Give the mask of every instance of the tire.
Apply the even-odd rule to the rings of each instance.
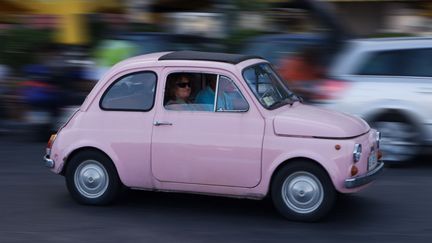
[[[407,164],[409,162],[414,160],[420,154],[420,132],[414,124],[407,119],[400,115],[392,113],[384,114],[378,117],[371,122],[371,127],[372,127],[380,132],[382,137],[380,144],[380,148],[383,153],[383,158],[387,165]]]
[[[326,216],[333,206],[336,198],[336,191],[326,171],[312,162],[304,161],[295,161],[286,165],[277,172],[273,179],[271,187],[272,200],[277,210],[285,217],[290,220],[310,222],[319,220]]]
[[[106,205],[114,202],[121,190],[121,183],[114,165],[110,159],[102,153],[94,151],[84,151],[75,155],[69,162],[67,166],[65,175],[67,188],[73,199],[82,204],[91,205]]]

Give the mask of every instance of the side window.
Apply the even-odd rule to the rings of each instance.
[[[220,112],[221,111],[246,111],[249,109],[249,105],[237,87],[231,79],[227,77],[223,76],[219,76],[218,88],[217,103],[216,111]]]
[[[172,73],[168,75],[166,82],[164,97],[164,105],[165,109],[170,110],[195,111],[204,111],[209,110],[210,112],[213,108],[213,104],[208,104],[207,99],[205,103],[199,104],[196,101],[199,96],[201,91],[203,88],[203,74],[197,73],[190,73],[182,72],[180,73]]]
[[[404,56],[406,65],[402,75],[406,76],[429,77],[432,77],[432,49],[412,49],[410,50],[406,50]]]
[[[399,51],[382,51],[384,52],[371,53],[360,68],[358,74],[361,75],[382,75],[399,76],[403,66],[402,53]]]
[[[155,94],[155,90],[157,78],[154,72],[147,71],[145,72],[140,72],[126,75],[115,81],[113,85],[110,86],[103,96],[100,103],[100,107],[105,110],[115,110],[138,111],[149,111],[153,107]]]
[[[215,74],[205,73],[170,73],[167,78],[165,87],[164,105],[165,109],[170,110],[195,111],[206,111],[210,112],[219,111],[246,111],[249,109],[249,105],[231,79],[227,77]],[[214,105],[216,101],[217,106]]]
[[[425,76],[429,77],[432,76],[432,60],[430,57],[432,53],[432,49],[404,49],[406,50],[388,51],[378,52],[378,53],[371,55],[369,59],[367,59],[363,66],[360,70],[359,75],[378,75],[401,76],[419,76],[417,77]]]

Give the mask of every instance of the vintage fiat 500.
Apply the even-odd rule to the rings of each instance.
[[[380,134],[360,118],[303,104],[301,100],[286,87],[267,61],[257,57],[232,54],[182,51],[149,54],[128,59],[116,65],[99,81],[81,106],[58,132],[51,136],[44,159],[45,165],[55,173],[65,176],[67,188],[74,199],[83,204],[99,205],[112,203],[123,187],[148,190],[182,192],[257,199],[271,196],[277,210],[284,216],[292,220],[313,221],[320,219],[328,213],[335,201],[337,193],[349,193],[358,191],[374,180],[383,169],[379,147]]]

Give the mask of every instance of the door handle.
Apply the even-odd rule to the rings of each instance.
[[[155,126],[159,126],[166,125],[172,126],[173,124],[169,122],[162,122],[156,121],[152,124]]]

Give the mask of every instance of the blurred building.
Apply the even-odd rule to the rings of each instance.
[[[120,0],[95,0],[91,1],[81,0],[53,0],[49,1],[39,0],[28,0],[24,1],[16,0],[0,0],[0,12],[4,12],[4,16],[11,15],[27,15],[33,20],[28,22],[29,24],[33,24],[34,22],[43,23],[43,19],[49,19],[49,23],[53,24],[57,30],[56,39],[58,43],[76,45],[84,44],[88,41],[89,35],[86,20],[83,16],[100,10],[111,9],[117,9],[122,8],[122,4]]]
[[[387,32],[413,34],[422,34],[429,31],[430,26],[429,17],[432,11],[432,6],[429,0],[364,0],[360,1],[346,0],[331,0],[335,5],[338,14],[345,23],[357,34],[364,36],[379,32]]]
[[[428,0],[323,0],[316,3],[319,4],[328,3],[326,8],[337,16],[337,21],[347,29],[357,36],[369,36],[378,33],[394,33],[417,34],[427,34],[431,32],[430,21],[432,14],[432,3]],[[294,2],[303,2],[299,0],[284,1],[280,0],[268,0],[273,3],[273,8],[280,17],[285,19],[285,23],[293,24],[296,28],[295,24],[304,20],[304,15],[311,14],[307,12],[303,13],[292,9]],[[311,2],[314,0],[304,0],[303,1]]]

